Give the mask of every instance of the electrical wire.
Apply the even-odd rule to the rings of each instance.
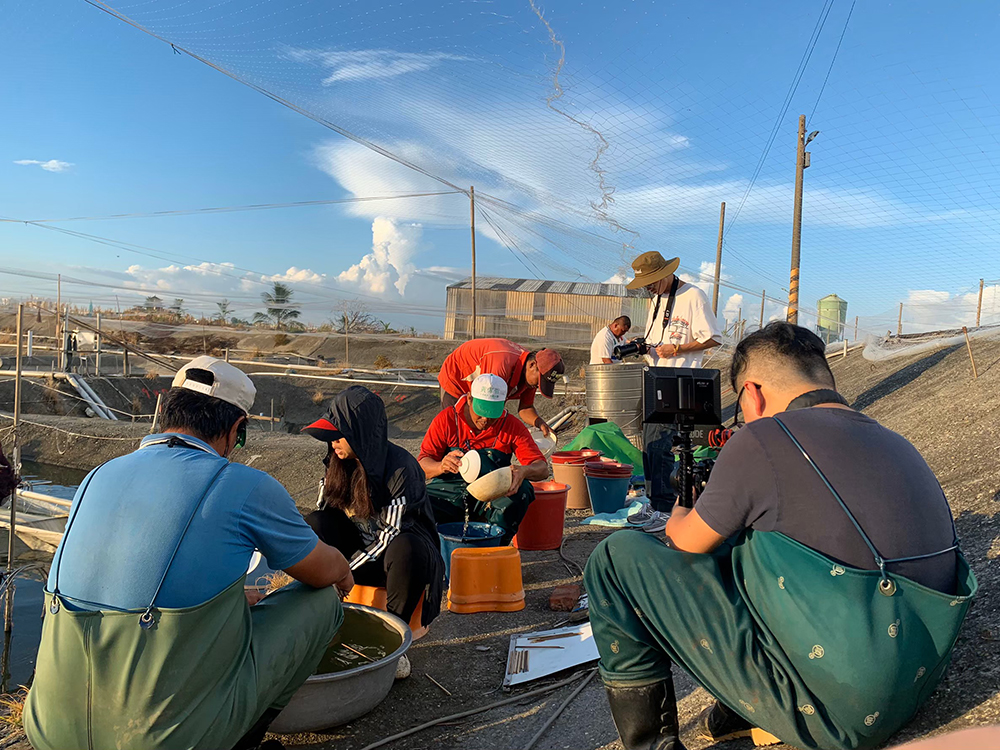
[[[834,0],[825,0],[815,27],[792,80],[762,153],[735,213],[724,229],[724,235],[732,230],[758,178],[779,131],[782,123],[807,67],[833,5]]]
[[[286,208],[349,204],[369,202],[462,194],[462,191],[452,190],[451,191],[408,193],[396,195],[356,197],[341,199],[334,199],[273,203],[158,211],[98,216],[84,216],[50,219],[19,220],[12,218],[0,218],[0,222],[13,223],[36,224],[57,223],[79,221],[96,221],[193,215],[253,211]]]
[[[852,0],[852,3],[846,18],[842,32],[835,50],[825,77],[821,86],[815,103],[809,117],[809,122],[813,119],[831,74],[842,44],[856,4],[856,0]]]

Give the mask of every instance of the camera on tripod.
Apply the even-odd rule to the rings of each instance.
[[[638,337],[627,343],[619,345],[613,348],[613,358],[623,361],[626,357],[637,356],[644,356],[648,352],[650,347],[646,343],[644,337]]]
[[[691,434],[696,425],[722,425],[720,371],[711,369],[645,367],[643,390],[643,423],[673,424],[677,431],[673,452],[680,458],[671,466],[670,483],[678,493],[681,507],[692,507],[696,498],[705,487],[715,460],[707,459],[695,461]]]

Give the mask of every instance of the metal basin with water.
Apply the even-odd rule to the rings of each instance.
[[[370,712],[386,697],[394,682],[397,663],[410,647],[412,638],[410,629],[402,620],[386,612],[357,604],[344,604],[345,622],[340,633],[349,628],[362,632],[366,629],[387,628],[398,641],[399,646],[376,662],[365,662],[356,667],[339,671],[310,676],[271,725],[268,731],[283,734],[324,730],[348,723]]]

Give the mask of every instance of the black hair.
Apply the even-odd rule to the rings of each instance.
[[[180,387],[174,387],[169,390],[162,402],[162,412],[160,423],[163,431],[182,429],[193,433],[198,437],[205,440],[213,440],[227,435],[235,423],[246,418],[246,414],[241,408],[217,398]],[[199,369],[186,370],[187,378],[199,383],[210,384],[214,383],[214,376],[210,371]]]
[[[808,329],[782,321],[772,321],[763,328],[747,335],[738,344],[732,358],[730,368],[730,380],[734,391],[738,391],[737,384],[739,377],[747,367],[751,355],[764,354],[787,361],[805,379],[811,382],[835,384],[834,377],[826,359],[826,348],[820,337]]]
[[[632,325],[631,319],[627,315],[622,315],[612,321],[612,324],[622,322],[630,329]]]

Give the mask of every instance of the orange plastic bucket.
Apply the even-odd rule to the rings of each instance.
[[[369,606],[387,612],[387,595],[385,587],[375,587],[356,584],[345,598],[344,602]],[[420,599],[408,623],[412,634],[412,639],[416,640],[426,634],[428,628],[422,625],[422,608],[424,601],[424,597],[422,593]]]
[[[532,482],[535,496],[519,526],[514,541],[514,546],[523,550],[554,550],[560,547],[563,537],[567,497],[570,487],[564,483],[553,481]]]
[[[582,450],[580,451],[561,451],[554,453],[551,458],[553,477],[556,482],[568,485],[567,503],[566,507],[572,509],[583,509],[590,510],[591,503],[584,471],[585,462],[599,459],[601,451],[593,450]]]

